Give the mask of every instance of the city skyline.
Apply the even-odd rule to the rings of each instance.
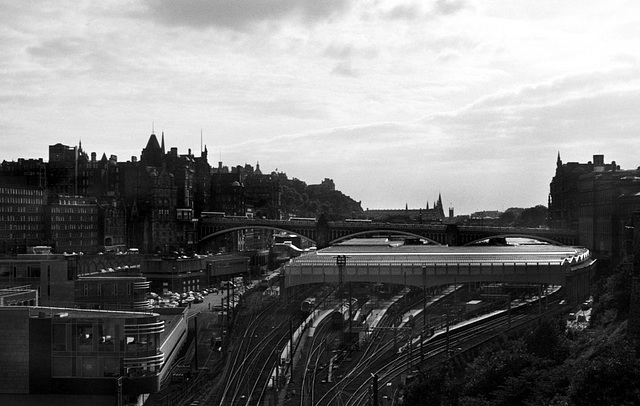
[[[596,153],[628,170],[640,166],[635,154],[640,86],[636,48],[640,36],[638,7],[634,2],[541,2],[517,4],[493,1],[373,2],[273,0],[269,2],[196,0],[188,2],[159,1],[101,2],[0,2],[2,56],[1,87],[3,160],[47,158],[49,144],[77,145],[81,139],[84,151],[117,155],[121,163],[141,154],[154,125],[156,135],[164,132],[166,145],[199,156],[201,141],[208,147],[210,164],[215,167],[220,158],[225,166],[260,163],[263,172],[278,170],[313,185],[331,177],[340,191],[362,203],[362,209],[424,207],[442,195],[444,207],[453,206],[457,214],[546,204],[558,152],[563,161],[588,162]]]

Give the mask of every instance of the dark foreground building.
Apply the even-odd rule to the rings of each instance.
[[[82,404],[91,406],[126,404],[143,404],[148,394],[158,391],[160,384],[160,372],[165,358],[160,349],[164,322],[157,313],[123,312],[87,310],[63,308],[14,306],[16,307],[0,307],[0,359],[3,366],[0,370],[0,405],[65,405]]]

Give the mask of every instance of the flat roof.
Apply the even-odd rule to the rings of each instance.
[[[449,246],[427,245],[405,245],[383,244],[375,243],[370,245],[360,244],[352,244],[336,245],[317,251],[313,251],[291,260],[292,265],[317,264],[322,263],[326,265],[335,264],[337,256],[347,256],[347,262],[362,263],[405,263],[409,264],[422,263],[450,264],[457,263],[493,263],[491,264],[522,262],[553,263],[561,263],[565,261],[581,262],[591,257],[588,249],[580,247],[562,246],[543,244],[499,246]]]

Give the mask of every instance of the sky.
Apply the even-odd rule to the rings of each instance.
[[[440,194],[446,210],[452,206],[457,214],[546,204],[558,152],[564,162],[589,162],[596,153],[628,170],[640,166],[640,2],[581,0],[554,1],[428,0],[375,1],[323,0],[200,0],[0,1],[0,161],[48,157],[49,144],[82,145],[85,152],[117,156],[122,163],[140,155],[152,131],[164,137],[167,148],[177,147],[180,154],[200,155],[201,145],[206,145],[210,165],[259,165],[263,172],[280,171],[313,185],[331,177],[338,189],[368,209],[430,207]]]

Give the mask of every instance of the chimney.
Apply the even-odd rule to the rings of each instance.
[[[594,171],[596,172],[600,172],[604,171],[604,155],[594,155],[593,157],[593,161]]]

